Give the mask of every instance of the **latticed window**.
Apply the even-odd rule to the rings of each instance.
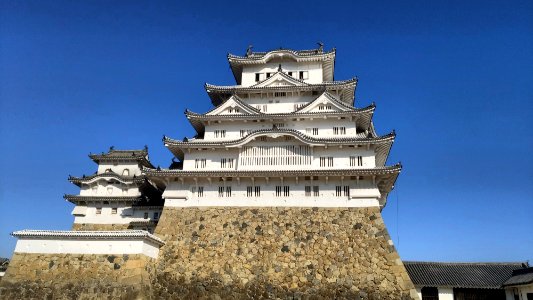
[[[344,190],[344,196],[345,196],[349,197],[350,195],[350,187],[348,186],[344,186],[343,192]]]
[[[198,191],[197,196],[199,197],[203,197],[204,195],[204,188],[205,187],[201,186],[199,188],[198,186]]]
[[[334,135],[345,135],[346,133],[346,127],[333,127],[333,131]]]
[[[276,97],[283,97],[287,96],[287,93],[285,92],[275,92],[274,95]]]
[[[218,189],[218,197],[224,197],[224,188],[223,186],[219,186]]]
[[[310,165],[312,162],[311,148],[306,145],[282,145],[278,146],[244,146],[240,154],[240,160],[239,162],[240,166],[264,166],[287,165]]]
[[[332,106],[330,105],[319,105],[318,108],[319,111],[330,110],[332,110]]]
[[[259,186],[255,186],[255,192],[254,190],[255,194],[255,197],[260,197],[261,195],[261,187]]]
[[[311,195],[311,188],[313,187],[309,186],[305,186],[305,195],[306,197],[310,197]]]
[[[290,186],[276,186],[276,197],[280,197],[282,196],[286,197],[290,196]]]
[[[350,166],[362,166],[363,164],[363,160],[362,156],[350,156]]]
[[[253,187],[251,186],[247,186],[247,197],[252,197],[253,193]]]
[[[232,187],[231,186],[227,186],[226,189],[226,197],[231,197],[232,189]]]
[[[309,135],[318,135],[318,128],[306,128],[306,134]]]
[[[336,186],[336,196],[338,197],[342,196],[342,186]]]
[[[234,159],[232,158],[221,158],[221,168],[233,168],[234,166]]]
[[[205,168],[206,166],[206,159],[204,158],[200,159],[195,159],[195,168]]]
[[[333,157],[320,157],[320,167],[332,167],[333,165]]]
[[[226,136],[226,130],[216,130],[214,131],[215,137],[216,138],[225,138]]]
[[[319,186],[313,186],[313,196],[317,197],[318,195],[319,197]]]

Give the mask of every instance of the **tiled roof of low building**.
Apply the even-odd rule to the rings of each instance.
[[[532,284],[533,282],[533,267],[528,267],[526,268],[518,269],[513,271],[512,276],[512,277],[507,280],[503,283],[503,286],[512,286],[528,284]]]
[[[522,268],[522,262],[500,263],[460,263],[438,262],[425,262],[405,261],[404,264],[413,283],[417,286],[440,287],[469,288],[500,288],[505,281],[511,277],[513,270]]]
[[[76,239],[87,239],[94,240],[107,239],[105,240],[114,239],[135,239],[139,238],[151,241],[159,245],[164,245],[165,243],[158,237],[143,230],[132,230],[110,231],[75,231],[53,230],[23,230],[19,231],[15,231],[10,235],[20,238],[53,238]]]

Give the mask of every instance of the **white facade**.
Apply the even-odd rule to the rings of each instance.
[[[341,88],[325,91],[322,85],[332,86],[334,52],[310,51],[275,50],[267,53],[252,53],[246,57],[230,56],[230,64],[239,85],[227,87],[234,91],[216,107],[204,114],[191,113],[187,115],[199,133],[198,137],[181,141],[165,139],[165,144],[184,163],[181,170],[145,170],[146,176],[166,182],[166,188],[163,194],[167,206],[187,207],[192,206],[283,206],[306,207],[355,207],[384,206],[387,195],[392,188],[400,168],[390,171],[384,165],[393,137],[386,140],[375,135],[371,121],[372,111],[361,112],[339,96],[345,92]],[[210,93],[217,93],[214,88]]]
[[[164,244],[160,239],[146,232],[137,230],[97,232],[91,231],[80,232],[64,231],[25,231],[14,232],[13,235],[19,237],[14,252],[19,253],[62,254],[142,254],[156,259],[159,252],[159,248]]]

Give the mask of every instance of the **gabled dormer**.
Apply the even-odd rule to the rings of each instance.
[[[236,95],[232,95],[230,98],[220,105],[212,110],[206,113],[205,115],[244,115],[242,114],[248,115],[259,114],[260,112],[259,110],[249,105],[244,102]]]
[[[250,87],[255,88],[265,88],[270,87],[289,86],[287,87],[294,86],[310,85],[289,75],[283,72],[280,66],[277,72],[265,79],[260,81]]]
[[[334,96],[327,92],[324,92],[318,97],[314,100],[296,110],[295,113],[314,113],[331,112],[335,112],[354,111],[354,108],[346,105],[340,101],[335,98]]]

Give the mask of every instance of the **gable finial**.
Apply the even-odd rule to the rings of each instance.
[[[282,72],[282,67],[280,63],[278,67],[278,72]]]
[[[318,43],[317,41],[318,47],[319,45],[318,52],[323,52],[324,43],[323,43],[319,41]]]
[[[246,56],[251,56],[252,54],[253,45],[250,44],[247,49],[246,52]]]
[[[147,151],[148,151],[148,146],[146,145],[144,145],[144,150]]]
[[[110,146],[109,149],[110,152],[114,150],[114,146]]]

